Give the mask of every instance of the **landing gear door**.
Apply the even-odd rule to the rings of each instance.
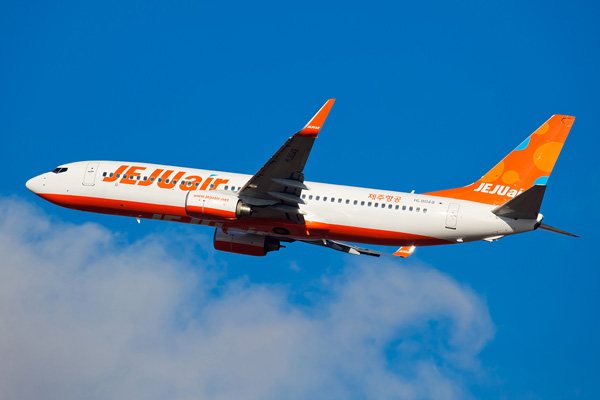
[[[99,164],[98,162],[90,162],[87,166],[85,172],[83,181],[83,185],[89,186],[93,186],[95,184],[95,180],[97,171]]]
[[[448,208],[446,220],[446,228],[449,229],[456,229],[457,223],[458,213],[460,206],[460,205],[455,203],[451,203]]]

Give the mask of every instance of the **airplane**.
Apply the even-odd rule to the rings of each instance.
[[[86,161],[63,164],[26,182],[26,187],[41,198],[60,206],[78,210],[137,218],[170,221],[214,227],[214,248],[221,251],[254,256],[262,256],[286,246],[281,244],[298,241],[356,255],[409,257],[416,247],[482,241],[492,242],[506,236],[540,229],[570,236],[578,236],[542,223],[543,215],[539,213],[547,182],[575,118],[564,115],[554,115],[476,182],[463,187],[418,194],[305,181],[303,172],[310,152],[335,100],[331,98],[301,130],[297,132],[253,175],[134,162]],[[351,243],[399,247],[392,254],[361,247]]]

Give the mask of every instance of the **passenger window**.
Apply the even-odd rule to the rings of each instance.
[[[197,187],[199,187],[200,184],[198,183],[200,182],[196,182],[195,185]]]
[[[389,204],[388,207],[388,209],[392,209],[392,204]]]
[[[405,211],[406,210],[406,206],[404,206],[406,205],[402,206],[402,210]]]
[[[214,189],[214,184],[211,184],[210,187],[210,189]]]
[[[327,197],[325,195],[323,198],[323,201],[327,201]]]
[[[420,211],[420,207],[417,207],[416,210],[416,212],[419,212]]]
[[[335,198],[332,197],[331,200],[331,202],[335,202]]]
[[[309,200],[312,200],[313,199],[313,195],[309,195]]]
[[[306,195],[302,195],[302,199],[306,199]]]
[[[376,203],[375,202],[374,207],[378,207],[378,203]]]
[[[413,206],[409,207],[409,211],[413,211],[413,207],[411,207]]]
[[[338,203],[341,203],[342,201],[341,197],[339,200],[338,198]],[[350,201],[346,200],[346,204],[348,204],[348,202]]]
[[[141,177],[139,176],[137,176],[137,180],[139,181]]]
[[[143,179],[143,181],[147,181],[148,177],[146,176],[144,176]]]
[[[315,200],[319,201],[317,200],[320,200],[320,196],[317,196],[316,195]]]
[[[162,182],[162,178],[158,178],[158,183],[161,183]]]
[[[169,179],[165,179],[165,183],[168,184],[169,183]]]
[[[107,176],[107,172],[104,172],[102,176],[105,177]]]
[[[425,207],[423,210],[423,213],[427,213],[427,209]]]
[[[177,181],[175,178],[172,182],[172,184],[176,184],[177,182]]]
[[[153,182],[154,182],[155,178],[156,177],[150,177],[150,181]]]
[[[361,201],[361,204],[359,205],[364,206],[365,205],[365,201]]]
[[[346,199],[346,204],[350,204],[350,200],[348,199]]]
[[[227,184],[225,187],[225,190],[228,190],[229,188],[229,187]]]
[[[399,205],[396,205],[395,208],[397,211],[399,209]]]
[[[109,175],[109,177],[113,177],[113,173],[111,172]]]
[[[354,200],[353,205],[357,205],[358,203],[358,201],[356,200]]]
[[[117,178],[120,178],[120,174],[117,174]]]
[[[372,202],[369,202],[367,204],[370,208],[372,204]]]

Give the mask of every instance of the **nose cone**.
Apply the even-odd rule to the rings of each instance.
[[[26,187],[32,192],[36,194],[40,193],[41,190],[43,185],[41,176],[36,176],[26,182]]]

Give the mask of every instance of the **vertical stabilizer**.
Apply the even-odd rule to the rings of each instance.
[[[545,186],[574,121],[575,117],[562,115],[554,115],[545,123],[541,126],[479,180],[465,187],[426,193],[429,195],[468,200],[483,203],[497,205],[503,204],[536,185]]]

